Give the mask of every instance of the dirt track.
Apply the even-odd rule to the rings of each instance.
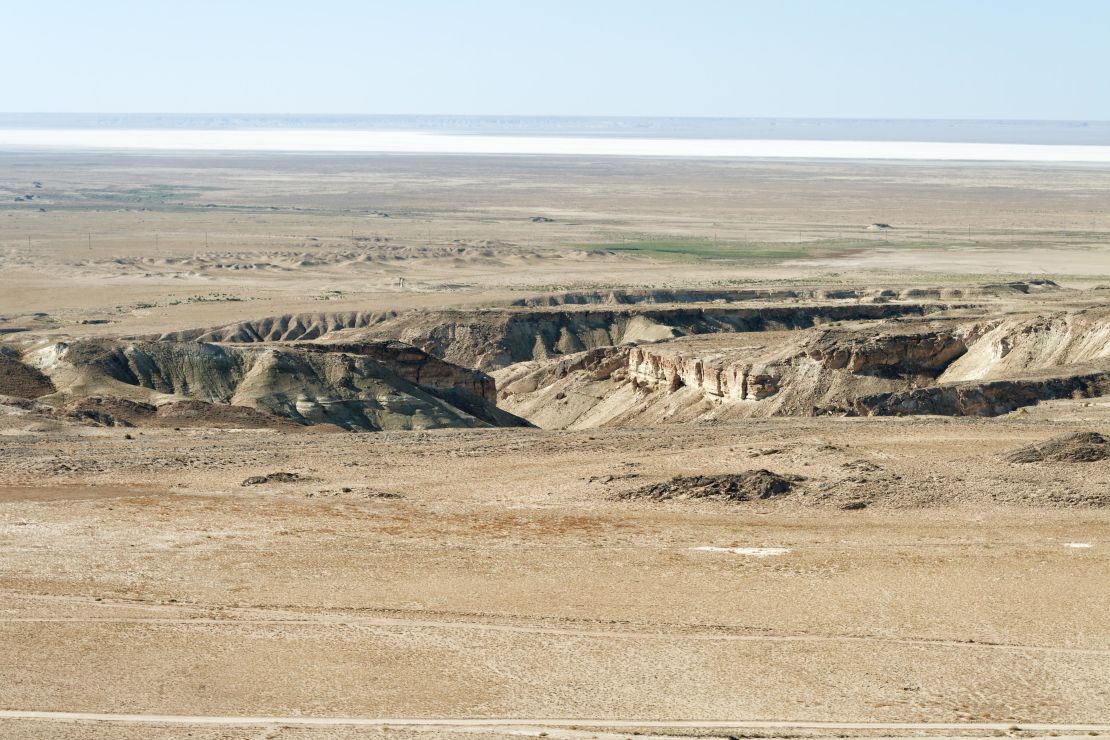
[[[59,722],[80,721],[147,724],[253,726],[362,727],[410,727],[441,728],[446,731],[463,728],[511,728],[528,731],[550,728],[654,729],[755,730],[818,730],[830,732],[841,730],[882,730],[908,732],[954,731],[963,733],[993,731],[1007,731],[1097,733],[1110,732],[1110,724],[1060,724],[1026,723],[1019,725],[1000,723],[973,723],[813,722],[709,720],[666,720],[598,718],[364,718],[340,717],[235,717],[107,714],[76,712],[45,712],[0,710],[0,718],[45,720]]]

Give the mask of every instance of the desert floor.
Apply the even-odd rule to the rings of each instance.
[[[771,418],[639,428],[446,430],[355,434],[329,429],[104,428],[13,414],[0,417],[0,737],[591,737],[1068,736],[1110,733],[1110,507],[1110,462],[1015,465],[1001,453],[1057,434],[1110,427],[1110,401],[1063,399],[997,418]],[[960,286],[1038,276],[1083,294],[1110,279],[1110,171],[1081,167],[868,163],[621,161],[542,158],[2,154],[0,160],[0,338],[21,342],[170,331],[287,313],[493,306],[546,291],[621,287]],[[628,501],[619,493],[679,475],[734,472],[756,467],[809,480],[802,496],[772,501]],[[297,718],[383,720],[379,725],[295,725]],[[243,486],[244,478],[279,471],[296,472],[298,480]],[[870,502],[863,510],[843,509],[845,490]]]

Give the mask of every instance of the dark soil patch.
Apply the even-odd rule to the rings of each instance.
[[[642,487],[619,495],[622,499],[642,499],[659,500],[682,499],[711,499],[733,501],[745,501],[755,499],[768,499],[790,493],[798,482],[805,480],[798,476],[781,475],[764,469],[757,469],[735,474],[725,474],[698,476],[680,476],[667,481]]]
[[[292,482],[300,480],[300,475],[293,472],[275,472],[270,474],[248,477],[240,484],[243,486],[248,486],[278,482]]]
[[[55,392],[55,388],[51,380],[38,369],[22,363],[12,350],[3,347],[0,351],[0,395],[5,395],[33,399]]]
[[[1110,440],[1096,432],[1079,432],[1053,438],[1046,441],[1013,450],[1003,456],[1005,460],[1015,463],[1053,462],[1096,462],[1110,458]]]

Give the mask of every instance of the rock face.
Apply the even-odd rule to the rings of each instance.
[[[851,373],[887,378],[938,377],[954,361],[967,352],[965,337],[954,331],[935,331],[893,335],[885,333],[842,336],[831,332],[813,341],[806,352],[829,370],[844,369]]]
[[[669,481],[646,486],[620,494],[620,498],[660,500],[683,499],[710,499],[740,502],[755,499],[768,499],[790,493],[802,477],[778,475],[764,468],[735,474],[728,474],[676,477]]]
[[[1096,432],[1079,432],[1053,438],[1043,442],[1019,448],[1008,453],[1004,457],[1007,461],[1017,463],[1054,462],[1096,462],[1110,458],[1110,440]]]
[[[657,420],[648,407],[666,406],[668,418],[675,421],[732,416],[807,415],[818,413],[859,413],[849,402],[858,397],[910,390],[932,382],[955,359],[967,351],[964,339],[955,329],[894,333],[871,333],[862,329],[812,329],[801,332],[771,332],[732,339],[692,338],[627,347],[598,348],[551,363],[525,363],[498,373],[502,405],[545,424],[552,417],[551,402],[543,390],[557,387],[562,394],[588,398],[604,397],[615,402],[594,404],[607,409],[604,422],[595,411],[583,411],[574,418],[595,423],[632,423],[634,419]],[[579,400],[572,402],[559,398],[570,412],[578,412]],[[515,396],[539,393],[534,403]],[[633,387],[635,394],[619,390],[624,384]]]
[[[1110,319],[1086,317],[1081,324],[1075,317],[972,321],[910,321],[881,328],[862,322],[850,327],[816,328],[800,331],[768,331],[679,338],[634,346],[598,348],[554,361],[523,362],[495,374],[500,384],[500,405],[545,427],[577,427],[669,423],[780,415],[901,415],[998,416],[1044,400],[1098,397],[1110,393],[1110,341],[1101,341],[1102,331],[1110,332]],[[950,380],[972,369],[990,379]],[[1051,364],[1057,360],[1091,359],[1087,365]],[[999,356],[992,348],[1000,344],[1012,348]],[[983,357],[993,358],[1003,370],[984,364]]]
[[[90,396],[111,398],[114,409],[123,409],[133,424],[147,416],[137,404],[160,407],[167,404],[201,403],[209,406],[191,408],[194,413],[228,411],[241,419],[251,412],[305,425],[328,424],[351,430],[414,429],[528,424],[495,406],[492,380],[480,372],[453,366],[405,344],[385,342],[365,347],[350,345],[344,347],[228,346],[192,342],[87,340],[55,345],[34,354],[41,371],[49,375],[59,390],[42,401],[86,405]],[[187,410],[179,405],[178,416]]]
[[[492,403],[496,403],[496,387],[493,379],[484,373],[447,362],[403,342],[395,340],[288,345],[288,349],[295,351],[347,354],[368,357],[384,365],[406,381],[429,388],[464,391]]]
[[[988,323],[976,328],[980,335],[966,353],[948,367],[940,379],[943,383],[1004,378],[1027,372],[1066,366],[1110,361],[1110,319],[1104,310],[1075,312],[1057,312],[1039,316],[1015,318]]]

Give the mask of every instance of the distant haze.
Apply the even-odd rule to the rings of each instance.
[[[712,117],[1110,120],[1110,3],[1099,0],[935,0],[915,2],[896,0],[665,1],[649,0],[507,0],[376,2],[341,0],[247,2],[243,0],[168,2],[59,0],[48,4],[7,3],[0,24],[0,58],[6,71],[0,105],[4,111],[187,112],[416,114]]]
[[[1110,146],[1110,122],[1049,121],[707,118],[419,115],[280,115],[225,113],[201,114],[0,114],[0,130],[32,130],[277,131],[412,132],[449,135],[524,136],[748,140],[919,142]]]
[[[764,158],[1059,162],[1110,164],[1110,145],[1089,142],[1106,140],[1110,125],[1055,123],[1013,125],[1004,123],[831,121],[781,122],[786,136],[778,136],[776,121],[639,119],[635,121],[555,119],[510,119],[300,118],[228,117],[224,119],[128,116],[93,118],[77,116],[9,116],[0,116],[0,152],[55,151],[200,151],[591,156],[595,157]],[[863,138],[873,131],[886,135],[883,139]]]

